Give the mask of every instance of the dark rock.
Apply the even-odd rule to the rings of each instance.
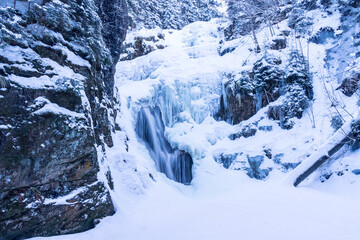
[[[296,163],[292,163],[284,162],[286,163],[282,163],[282,167],[283,166],[285,170],[295,169],[298,165],[300,165],[301,162]]]
[[[320,176],[320,180],[321,182],[325,182],[327,180],[331,178],[329,177],[331,177],[333,173],[331,171],[330,173],[326,173],[326,174]]]
[[[272,154],[271,149],[267,148],[269,149],[265,149],[263,150],[265,154],[265,155],[268,159],[272,159]]]
[[[220,103],[220,109],[216,117],[217,117],[233,124],[237,124],[244,120],[248,119],[256,113],[256,103],[254,97],[254,89],[252,85],[252,80],[248,73],[241,73],[240,79],[235,79],[234,80],[235,76],[231,74],[224,76],[230,80],[224,85],[224,95],[221,96]]]
[[[44,202],[40,201],[36,190],[23,188],[24,189],[15,190],[9,193],[0,193],[1,198],[5,200],[6,206],[0,207],[1,214],[0,219],[0,236],[4,239],[20,239],[37,236],[56,235],[74,233],[87,230],[94,227],[99,216],[105,216],[114,214],[113,205],[110,196],[103,184],[99,183],[87,187],[74,197],[58,204],[46,203],[46,198],[44,197]]]
[[[353,76],[347,78],[343,80],[343,81],[339,87],[335,90],[340,90],[343,94],[349,97],[350,97],[357,91],[359,86],[358,86],[360,79],[360,74],[353,74]]]
[[[224,168],[228,169],[236,159],[239,154],[238,153],[230,154],[225,154],[223,153],[217,156],[214,156],[215,161],[223,165]]]
[[[247,156],[250,167],[248,170],[248,176],[252,178],[255,178],[261,180],[265,179],[269,174],[270,170],[271,169],[260,169],[260,165],[262,164],[264,160],[264,156],[258,155],[259,156],[251,157]]]
[[[355,169],[351,172],[356,175],[360,175],[360,169]]]
[[[272,44],[270,45],[270,49],[276,50],[285,49],[287,46],[286,42],[286,38],[282,37],[278,37],[272,40]]]
[[[256,128],[251,128],[251,126],[247,126],[243,128],[241,134],[242,132],[242,136],[246,138],[253,136],[256,134],[257,130]]]
[[[273,129],[273,127],[271,126],[259,126],[259,130],[266,132],[271,132]],[[272,114],[269,115],[272,116]]]
[[[269,106],[267,113],[268,118],[274,120],[280,120],[281,114],[281,106]]]
[[[120,46],[126,34],[127,24],[126,0],[107,1],[77,0],[61,0],[59,1],[46,1],[45,5],[34,4],[29,12],[24,15],[9,8],[0,8],[1,37],[0,42],[0,62],[4,67],[0,72],[1,77],[0,86],[7,88],[0,93],[5,97],[0,99],[0,124],[8,127],[0,129],[0,239],[19,239],[27,237],[55,235],[84,231],[92,227],[97,220],[114,213],[114,208],[107,188],[98,180],[97,175],[99,170],[97,146],[113,145],[111,135],[112,128],[108,115],[114,116],[112,105],[113,74],[120,52]],[[65,196],[77,189],[84,189],[65,203],[57,204],[49,204],[47,200]],[[22,59],[14,62],[2,54],[3,50],[11,47],[16,48]],[[53,85],[39,85],[37,79],[43,77],[52,79]],[[49,111],[37,112],[48,105],[55,106],[60,111]],[[31,83],[25,86],[8,76],[13,76]],[[88,65],[70,58],[69,52],[83,60]],[[63,66],[75,74],[64,74],[58,66]],[[107,175],[109,181],[109,185],[113,187],[110,171]]]
[[[219,115],[223,117],[220,118],[224,119],[233,124],[237,124],[244,120],[248,119],[256,113],[256,104],[254,100],[253,96],[247,94],[241,95],[234,94],[234,92],[228,92],[231,90],[228,90],[226,96],[222,96],[220,106],[221,104]],[[225,97],[226,99],[227,105],[225,108],[224,99]]]
[[[135,37],[134,42],[125,42],[121,53],[122,53],[121,61],[130,60],[132,60],[138,57],[146,55],[158,49],[164,49],[165,47],[164,45],[160,44],[164,39],[165,36],[162,34],[158,34],[155,36],[147,37],[143,37],[139,36]]]
[[[237,139],[241,137],[247,138],[255,135],[257,131],[257,129],[251,124],[249,125],[244,126],[240,132],[229,135],[229,137],[232,141],[233,140]]]
[[[224,55],[232,52],[237,48],[235,47],[230,47],[223,49],[219,49],[219,54],[220,56],[224,56]]]
[[[102,24],[103,28],[101,30],[104,41],[107,47],[110,51],[111,57],[111,64],[103,69],[104,77],[104,81],[106,89],[108,96],[112,97],[114,84],[115,67],[120,57],[120,52],[123,40],[125,40],[128,23],[128,12],[126,0],[94,0],[97,7],[97,12],[101,19]]]
[[[281,158],[285,155],[281,153],[282,154],[276,154],[273,159],[274,163],[281,164]]]

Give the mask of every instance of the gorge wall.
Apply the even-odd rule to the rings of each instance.
[[[0,97],[0,239],[18,239],[26,237],[63,234],[83,231],[93,227],[99,219],[114,213],[114,207],[108,190],[104,183],[98,180],[99,162],[98,146],[113,146],[111,135],[112,127],[109,115],[113,115],[112,104],[113,78],[115,65],[119,57],[121,43],[125,38],[127,26],[127,9],[125,1],[62,0],[60,1],[46,1],[42,4],[33,4],[26,13],[22,13],[11,8],[0,8],[0,80],[1,84]]]

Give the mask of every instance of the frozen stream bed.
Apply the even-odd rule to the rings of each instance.
[[[357,240],[360,221],[359,194],[359,184],[350,185],[348,189],[334,185],[339,183],[326,183],[326,186],[316,186],[295,188],[283,186],[277,182],[265,182],[251,181],[225,171],[217,177],[208,174],[206,181],[192,187],[186,187],[167,182],[159,182],[153,185],[144,196],[140,197],[122,211],[118,211],[115,216],[106,218],[94,229],[84,233],[49,238],[45,239],[91,240],[108,239],[131,240],[159,240],[166,239],[181,240],[185,239],[190,240],[248,239],[257,240],[269,239],[286,240],[290,239],[295,240],[299,239],[317,240],[321,239],[334,240],[346,239],[351,240]],[[341,181],[340,177],[335,181]]]

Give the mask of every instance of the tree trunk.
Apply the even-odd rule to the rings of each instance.
[[[254,42],[256,46],[256,50],[255,48],[256,53],[259,53],[260,51],[261,50],[256,36],[254,24],[252,27],[252,31]]]

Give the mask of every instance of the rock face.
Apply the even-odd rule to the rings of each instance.
[[[285,97],[281,106],[270,106],[268,113],[269,118],[277,120],[282,128],[290,129],[293,125],[290,119],[296,117],[301,119],[303,111],[309,106],[309,101],[313,99],[312,79],[307,69],[307,62],[301,53],[296,51],[288,53],[289,59],[282,59],[267,53],[259,54],[260,58],[252,64],[252,69],[234,74],[226,74],[224,77],[223,93],[220,104],[220,108],[217,117],[226,121],[232,124],[237,124],[251,117],[262,108],[275,101],[282,95]]]
[[[120,47],[126,36],[126,31],[128,24],[128,16],[127,5],[125,0],[94,0],[98,8],[97,12],[101,18],[102,26],[102,33],[104,41],[108,49],[109,49],[112,60],[112,64],[108,65],[109,69],[105,69],[105,83],[107,92],[110,97],[113,95],[113,90],[115,70],[115,66],[118,61],[120,57]]]
[[[120,46],[125,37],[127,26],[127,10],[125,1],[93,0],[62,0],[58,1],[46,1],[41,5],[33,4],[27,13],[21,13],[9,8],[0,8],[0,172],[0,239],[19,239],[28,237],[63,234],[83,231],[93,227],[99,219],[114,213],[114,209],[107,186],[98,180],[99,163],[97,146],[113,146],[111,132],[113,128],[108,116],[116,114],[111,110],[114,68],[120,53]]]
[[[353,75],[343,80],[342,84],[337,88],[337,90],[340,89],[343,94],[349,97],[350,97],[357,91],[359,86],[360,75],[358,72],[357,74],[353,74]]]

